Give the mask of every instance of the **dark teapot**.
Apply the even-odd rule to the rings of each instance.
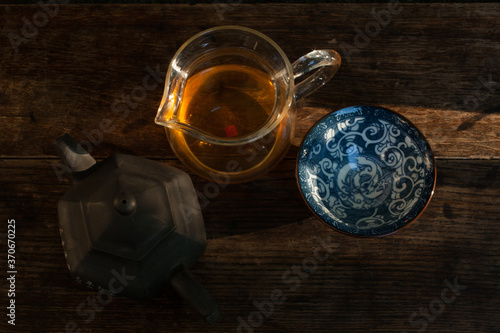
[[[79,283],[116,295],[134,299],[149,299],[162,293],[169,284],[202,315],[208,323],[216,321],[220,313],[217,303],[188,271],[202,255],[206,247],[206,235],[202,214],[191,179],[184,171],[143,158],[122,154],[114,154],[98,163],[69,135],[65,134],[54,142],[59,155],[70,169],[73,186],[59,202],[58,209],[61,238],[69,270]]]

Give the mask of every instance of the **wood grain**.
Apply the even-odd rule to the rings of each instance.
[[[122,120],[123,113],[112,111],[113,102],[131,94],[136,87],[141,87],[150,67],[164,73],[172,56],[184,41],[201,30],[220,24],[238,24],[258,29],[276,41],[292,61],[314,48],[335,48],[343,57],[342,69],[331,82],[300,104],[297,140],[303,137],[307,129],[324,114],[352,105],[363,104],[387,106],[401,113],[415,123],[427,137],[439,157],[466,157],[489,158],[498,156],[500,143],[498,128],[490,128],[490,123],[499,123],[500,85],[500,32],[494,28],[500,18],[499,4],[432,4],[424,6],[416,4],[402,4],[400,13],[391,15],[390,23],[367,41],[361,42],[357,32],[373,25],[375,13],[386,10],[388,4],[375,4],[255,5],[228,5],[221,7],[210,5],[71,5],[60,7],[58,13],[15,51],[7,37],[12,32],[22,37],[23,17],[30,19],[40,10],[39,6],[0,6],[3,36],[0,40],[0,86],[0,136],[2,144],[0,156],[32,156],[55,157],[50,142],[62,132],[68,132],[80,141],[86,139],[84,131],[96,134],[97,147],[92,147],[96,156],[104,157],[117,150],[153,157],[173,157],[162,128],[152,123],[163,92],[162,73],[156,87],[137,100],[131,99],[130,113]],[[103,118],[112,121],[113,129],[99,138],[96,132]]]
[[[83,332],[166,332],[236,332],[239,317],[246,319],[256,308],[253,303],[268,300],[273,289],[280,289],[286,298],[255,332],[387,332],[414,331],[420,327],[409,325],[409,316],[439,297],[448,280],[468,287],[428,326],[430,332],[492,332],[500,327],[500,319],[496,311],[500,305],[500,289],[498,285],[500,250],[498,218],[500,214],[498,203],[500,180],[500,161],[438,160],[438,182],[432,202],[419,220],[403,231],[382,239],[362,239],[341,235],[315,219],[301,201],[294,178],[294,160],[285,160],[267,176],[247,184],[226,186],[203,210],[209,240],[207,250],[193,271],[219,302],[223,312],[221,320],[213,326],[208,326],[171,290],[162,297],[145,303],[116,298],[89,322],[85,322],[88,316],[79,316],[75,309],[89,297],[95,297],[95,291],[85,289],[72,280],[67,270],[59,238],[56,207],[57,201],[70,185],[65,182],[59,184],[51,168],[52,159],[8,159],[0,162],[1,198],[0,215],[16,219],[17,231],[18,280],[16,301],[20,304],[17,320],[22,331],[60,332],[68,321],[74,321]],[[333,253],[296,286],[297,281],[283,280],[283,274],[313,255],[319,239],[338,244]],[[206,182],[194,176],[195,187],[203,193]],[[182,168],[178,162],[166,160],[160,162]],[[5,285],[1,285],[0,292],[6,294]]]
[[[358,30],[374,25],[374,14],[388,8],[388,4],[247,5],[237,4],[173,5],[65,5],[15,51],[8,37],[12,32],[22,36],[23,18],[29,21],[42,9],[37,5],[0,7],[0,218],[16,220],[16,305],[16,327],[0,321],[0,332],[64,332],[68,323],[85,332],[414,332],[422,328],[427,332],[487,333],[500,331],[500,284],[500,224],[500,129],[500,30],[496,29],[500,16],[499,4],[400,4],[402,9],[363,46],[357,38]],[[258,29],[276,41],[292,61],[314,48],[335,48],[344,57],[341,69],[331,82],[298,104],[297,136],[286,158],[269,174],[246,184],[212,187],[204,180],[190,173],[199,192],[207,231],[208,249],[192,271],[222,306],[222,318],[210,327],[171,289],[155,300],[139,302],[116,297],[99,311],[78,314],[77,308],[97,293],[79,285],[70,277],[60,242],[56,208],[58,200],[71,184],[58,179],[52,165],[58,161],[51,142],[65,131],[82,141],[90,131],[96,141],[86,147],[99,159],[117,151],[146,157],[186,170],[171,151],[162,128],[152,123],[163,91],[162,76],[170,59],[184,41],[201,30],[221,24],[236,24]],[[295,182],[295,159],[301,139],[317,120],[336,109],[357,104],[381,105],[396,110],[416,124],[429,141],[435,153],[438,173],[435,195],[427,209],[415,223],[396,234],[378,239],[360,239],[339,234],[313,217],[303,201]],[[142,85],[145,78],[157,83],[125,116],[112,110],[113,103]],[[315,265],[311,259],[320,241],[336,243],[329,257]],[[6,256],[0,254],[0,303],[6,306]],[[446,290],[445,296],[453,300],[439,308],[442,292],[451,282],[464,287],[455,294]],[[287,299],[271,308],[268,302],[276,289]],[[259,320],[257,304],[265,304],[270,315]],[[0,249],[6,254],[6,234],[0,230]],[[435,314],[426,319],[421,312],[434,306]],[[109,119],[107,132],[97,131],[105,118]],[[237,329],[243,320],[254,327]]]

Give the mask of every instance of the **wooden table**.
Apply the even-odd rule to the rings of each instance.
[[[43,8],[37,5],[0,6],[0,139],[0,214],[2,219],[0,268],[1,332],[53,332],[75,331],[88,332],[417,332],[500,332],[500,29],[500,4],[388,4],[246,5],[234,3],[191,5],[60,5]],[[292,61],[313,49],[334,48],[344,57],[341,69],[330,83],[300,103],[296,139],[285,159],[269,175],[245,184],[220,187],[218,193],[205,204],[203,210],[208,240],[207,250],[192,272],[219,302],[223,314],[218,322],[209,326],[172,290],[152,301],[136,301],[114,297],[110,303],[93,309],[88,303],[97,293],[78,285],[69,274],[61,246],[56,208],[58,200],[71,185],[58,179],[52,165],[58,161],[51,142],[65,131],[80,141],[92,134],[95,142],[86,146],[98,160],[118,151],[145,157],[186,170],[170,150],[163,128],[152,123],[163,92],[163,75],[172,56],[184,41],[201,30],[221,24],[236,24],[258,29],[276,41]],[[308,129],[325,114],[356,103],[390,107],[411,120],[427,136],[436,156],[438,179],[433,200],[417,222],[399,233],[380,239],[360,239],[337,233],[312,216],[299,194],[294,176],[297,147]],[[7,222],[15,218],[15,298],[8,297],[7,266]],[[113,103],[136,92],[127,117],[113,111]],[[313,263],[314,251],[321,241],[332,243],[327,259]],[[15,327],[6,323],[10,299],[16,299]],[[207,182],[192,174],[195,187],[203,194]],[[147,75],[153,78],[145,95],[137,95]],[[99,126],[104,119],[110,120],[113,129],[103,133]]]

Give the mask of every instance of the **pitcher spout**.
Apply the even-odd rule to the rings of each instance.
[[[178,93],[178,89],[173,89],[173,92],[165,91],[163,98],[155,118],[155,123],[165,127],[170,130],[184,134],[206,143],[219,145],[234,146],[250,143],[266,135],[279,123],[279,118],[267,123],[254,132],[244,135],[233,137],[229,131],[231,128],[224,128],[226,136],[217,136],[206,131],[189,122],[189,115],[180,110],[182,95]]]
[[[162,126],[171,127],[173,123],[177,122],[177,117],[176,117],[178,106],[180,105],[180,101],[181,97],[179,93],[179,84],[176,84],[173,89],[166,84],[164,93],[159,107],[155,119],[155,123]],[[167,75],[170,74],[170,69]]]

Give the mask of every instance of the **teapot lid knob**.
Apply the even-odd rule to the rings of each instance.
[[[137,203],[135,197],[131,194],[122,193],[122,194],[116,196],[113,203],[115,210],[119,213],[123,215],[128,215],[134,212],[137,206]]]

